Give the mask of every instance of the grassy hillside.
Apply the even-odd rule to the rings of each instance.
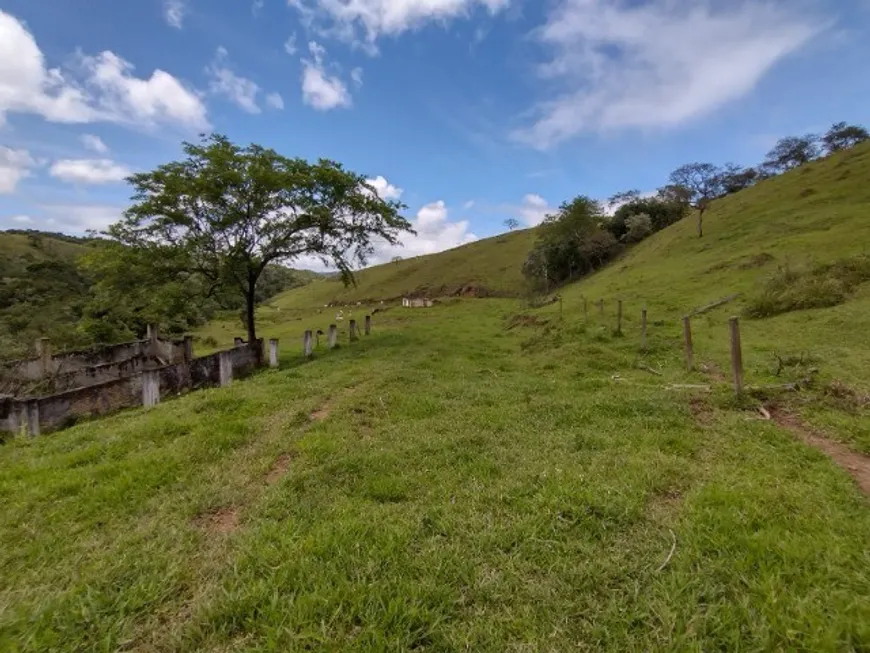
[[[357,275],[357,286],[347,288],[337,279],[321,280],[294,292],[288,292],[271,302],[280,309],[318,307],[331,302],[348,302],[396,299],[408,294],[439,296],[459,294],[478,296],[518,296],[523,290],[522,266],[534,240],[534,230],[521,230],[482,240],[437,254],[416,257],[365,269]]]
[[[737,400],[728,383],[727,318],[747,305],[779,267],[860,255],[868,238],[870,146],[811,165],[718,203],[710,213],[704,239],[696,238],[692,218],[659,233],[598,274],[562,290],[563,303],[532,310],[516,299],[449,299],[429,310],[374,303],[337,312],[321,305],[336,297],[313,287],[287,293],[262,312],[262,335],[281,339],[281,367],[225,387],[173,398],[148,411],[134,410],[33,440],[16,439],[0,448],[0,650],[264,651],[329,650],[379,651],[756,650],[859,651],[870,649],[870,504],[849,470],[792,434],[810,432],[870,453],[868,421],[870,292],[866,283],[836,306],[742,321],[747,384],[792,382],[818,369],[813,386],[802,392],[754,391]],[[697,371],[687,372],[682,359],[681,317],[693,308],[738,291],[744,298],[694,318]],[[339,323],[342,347],[301,360],[301,333]],[[376,309],[373,334],[349,344],[347,322]],[[203,331],[226,345],[240,326],[216,322]],[[639,317],[646,304],[650,321],[648,349],[640,349]],[[413,290],[380,269],[391,297]],[[617,299],[624,301],[623,333],[615,333]],[[427,260],[428,269],[450,269],[442,255]],[[519,266],[522,255],[488,268]],[[760,405],[768,406],[776,420],[761,419]],[[789,362],[778,374],[774,351]],[[602,316],[591,302],[606,299]]]

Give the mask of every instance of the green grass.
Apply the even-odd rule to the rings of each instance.
[[[15,440],[0,449],[0,650],[264,651],[339,650],[401,651],[732,650],[870,651],[870,505],[844,469],[759,416],[757,393],[737,402],[728,385],[728,315],[739,314],[781,264],[828,263],[860,254],[870,232],[865,215],[870,148],[864,147],[809,166],[718,203],[706,219],[706,236],[698,240],[691,218],[643,242],[606,270],[562,290],[563,302],[529,310],[518,299],[448,300],[431,309],[404,309],[379,299],[399,296],[423,282],[432,288],[479,282],[491,289],[497,286],[492,241],[476,244],[478,277],[452,269],[464,255],[446,254],[416,261],[420,282],[380,269],[345,296],[326,282],[289,292],[261,311],[261,336],[281,340],[282,366],[224,388],[203,391],[29,441]],[[767,394],[766,400],[784,402],[829,436],[870,452],[870,426],[866,412],[870,288],[865,282],[836,306],[741,320],[747,383],[758,385],[796,380],[818,367],[814,389],[795,396]],[[683,370],[680,317],[692,309],[738,291],[743,298],[693,319],[698,372]],[[341,325],[341,348],[301,361],[302,332]],[[516,249],[498,265],[517,272],[533,234],[522,231],[501,244]],[[373,335],[349,346],[346,322],[376,309]],[[200,335],[224,346],[242,329],[227,320],[209,325]],[[642,305],[649,307],[649,347],[640,352],[639,319]],[[367,303],[344,310],[344,320],[322,304],[340,298]],[[623,331],[615,334],[616,299],[624,301]],[[673,388],[673,384],[708,384],[711,392]],[[777,378],[777,355],[788,363]],[[604,316],[591,304],[606,299]]]
[[[0,449],[0,650],[482,650],[859,650],[870,646],[870,510],[844,471],[770,424],[727,408],[724,396],[697,400],[705,413],[693,411],[686,395],[664,389],[662,380],[633,368],[636,345],[593,316],[585,328],[571,323],[506,329],[519,307],[517,300],[463,300],[429,310],[391,309],[375,316],[374,335],[330,353],[321,349],[310,363],[300,361],[298,334],[335,316],[313,313],[271,329],[283,341],[281,371],[266,371],[227,389],[209,390],[166,402],[149,412],[132,411],[32,441],[16,441]],[[271,485],[265,479],[276,460],[289,460],[286,473]],[[209,524],[227,521],[236,528],[214,529]],[[682,376],[667,368],[668,382]]]

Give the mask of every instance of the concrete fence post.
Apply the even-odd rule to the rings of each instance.
[[[366,315],[365,318],[364,326],[365,336],[369,336],[371,332],[371,321],[372,323],[371,315]]]
[[[146,340],[152,341],[152,342],[158,339],[159,335],[158,329],[157,325],[153,324],[148,324],[146,327]]]
[[[42,377],[49,376],[52,372],[52,356],[50,339],[46,337],[41,337],[36,342],[36,347],[37,355],[40,360],[40,372]]]
[[[233,370],[231,352],[227,351],[223,351],[219,353],[219,381],[221,387],[228,387],[232,385],[233,377]]]
[[[279,368],[278,355],[278,349],[279,341],[276,339],[269,339],[269,363],[271,368]]]
[[[160,400],[160,377],[159,372],[153,371],[146,371],[142,373],[142,403],[145,408],[150,408],[157,405]]]
[[[683,325],[684,343],[687,370],[691,372],[694,368],[693,344],[691,326],[691,319],[688,315],[682,318]]]
[[[641,348],[644,353],[647,349],[647,309],[645,306],[642,310],[641,321]]]
[[[193,336],[187,335],[184,338],[184,361],[188,363],[193,360]]]
[[[350,336],[349,337],[351,343],[357,340],[356,320],[351,319],[349,325]]]
[[[234,340],[234,347],[240,347],[245,344],[244,343],[244,339],[240,337],[235,337]]]
[[[303,348],[304,356],[308,358],[312,357],[313,353],[313,338],[311,330],[305,330],[303,338]]]
[[[337,345],[337,326],[334,324],[330,324],[328,332],[328,345],[329,349],[335,349]]]
[[[618,299],[617,314],[617,327],[616,331],[617,335],[622,335],[622,330],[623,308],[623,301]]]
[[[39,436],[41,431],[40,426],[40,415],[39,404],[37,400],[34,400],[27,402],[24,413],[27,429],[27,434],[31,437]]]
[[[739,317],[731,317],[729,321],[731,352],[731,361],[735,391],[738,396],[742,394],[743,390],[743,371],[742,350],[739,326]]]

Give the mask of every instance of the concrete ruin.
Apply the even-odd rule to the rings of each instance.
[[[155,329],[149,329],[149,338],[117,345],[52,355],[48,339],[41,339],[37,344],[37,358],[0,363],[0,433],[35,435],[69,426],[82,418],[107,414],[124,408],[155,405],[162,396],[210,386],[228,386],[234,377],[249,373],[264,361],[263,340],[251,344],[237,341],[234,348],[194,359],[192,337],[176,340],[162,340]]]
[[[428,298],[410,298],[406,297],[402,299],[403,303],[403,307],[418,308],[428,308],[433,306],[433,301]]]

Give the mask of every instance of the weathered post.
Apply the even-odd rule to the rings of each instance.
[[[145,408],[150,408],[158,404],[160,399],[160,379],[159,372],[155,371],[146,371],[142,373],[142,403]]]
[[[645,306],[642,310],[641,321],[641,348],[644,353],[647,349],[647,309]]]
[[[312,357],[313,353],[313,336],[311,330],[307,330],[304,332],[303,343],[304,356],[308,358]]]
[[[50,339],[46,337],[41,337],[36,342],[36,347],[37,355],[40,360],[40,373],[42,377],[49,376],[52,372],[52,357]]]
[[[371,315],[366,315],[365,318],[364,329],[366,337],[367,336],[369,336],[371,332]]]
[[[691,320],[689,316],[685,316],[683,319],[683,326],[686,363],[687,369],[690,372],[694,370],[693,346],[691,327]]]
[[[240,337],[235,337],[234,340],[234,347],[238,348],[244,345],[244,339]]]
[[[357,320],[351,319],[349,323],[350,338],[350,342],[353,342],[357,340],[356,321]]]
[[[33,400],[26,403],[25,414],[27,429],[27,434],[31,437],[39,436],[41,431],[40,426],[40,413],[38,400]]]
[[[564,319],[563,318],[563,300],[561,295],[559,296],[560,316],[560,320]]]
[[[184,349],[183,351],[184,361],[188,363],[193,360],[193,336],[187,335],[184,338]]]
[[[328,345],[329,349],[335,349],[337,345],[337,325],[331,324],[328,331]]]
[[[622,328],[623,308],[623,304],[622,300],[618,300],[617,315],[617,329],[616,331],[617,335],[622,335]]]
[[[602,315],[604,314],[604,300],[602,299],[598,301],[599,310],[599,314]]]
[[[159,336],[159,331],[157,325],[153,324],[148,324],[146,327],[146,340],[152,341],[152,342],[157,340]]]
[[[233,377],[233,370],[231,352],[227,351],[223,351],[219,353],[219,381],[221,387],[228,387],[232,385]]]
[[[269,363],[271,368],[279,368],[278,355],[278,346],[279,342],[278,339],[269,339]]]
[[[583,306],[584,320],[588,322],[588,300],[585,296],[583,299]]]
[[[729,320],[731,352],[731,361],[735,391],[738,396],[742,394],[743,390],[743,370],[742,351],[738,317],[731,317]]]

